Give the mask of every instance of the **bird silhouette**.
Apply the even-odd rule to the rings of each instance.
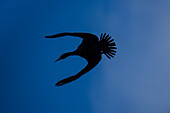
[[[102,55],[103,54],[105,54],[110,60],[112,56],[114,58],[115,53],[116,53],[115,49],[118,49],[115,47],[116,45],[114,41],[113,43],[114,39],[111,39],[111,36],[102,33],[100,37],[100,40],[96,35],[89,33],[71,33],[67,32],[65,33],[61,33],[50,36],[46,36],[46,38],[54,38],[66,36],[73,36],[82,38],[83,40],[82,42],[75,51],[71,52],[68,52],[61,55],[60,58],[55,61],[56,62],[60,60],[64,59],[72,55],[77,55],[86,59],[88,63],[85,68],[80,71],[80,72],[73,76],[71,76],[60,81],[56,83],[56,86],[61,86],[65,84],[73,81],[79,78],[84,74],[88,72],[92,69],[101,61]]]

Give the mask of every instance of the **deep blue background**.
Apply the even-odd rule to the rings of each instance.
[[[84,1],[78,0],[16,0],[0,0],[0,33],[1,55],[0,96],[0,112],[3,113],[169,113],[170,99],[170,90],[169,86],[170,74],[169,69],[170,63],[169,59],[170,55],[169,51],[170,33],[169,35],[170,23],[170,2],[167,0],[158,0],[154,1],[150,0],[125,0],[121,1],[115,0],[88,0]],[[75,74],[83,68],[87,63],[84,59],[77,56],[70,57],[60,62],[54,63],[55,60],[63,53],[75,50],[82,40],[74,37],[65,37],[57,39],[46,39],[44,36],[67,31],[68,32],[88,32],[96,34],[98,36],[104,32],[108,33],[114,37],[118,47],[118,53],[115,59],[109,60],[104,55],[101,62],[91,71],[75,82],[59,87],[54,87],[55,83],[62,79]]]

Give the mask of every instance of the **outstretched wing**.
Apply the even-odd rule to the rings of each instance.
[[[79,37],[85,39],[92,38],[96,40],[99,40],[97,36],[93,34],[89,33],[71,33],[67,32],[65,33],[61,33],[49,36],[46,36],[46,38],[54,38],[66,36],[74,36]]]
[[[61,86],[65,84],[73,81],[79,78],[83,75],[88,72],[92,69],[99,63],[101,59],[101,55],[99,56],[97,56],[99,57],[93,60],[88,61],[88,63],[85,68],[80,71],[80,72],[75,75],[64,79],[56,83],[56,86]]]

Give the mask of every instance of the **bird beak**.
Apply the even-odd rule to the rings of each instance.
[[[62,59],[60,58],[56,60],[54,61],[56,62],[60,60]]]

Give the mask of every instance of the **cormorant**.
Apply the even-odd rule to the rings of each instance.
[[[118,49],[115,47],[116,45],[114,41],[113,43],[114,39],[111,39],[111,36],[102,33],[100,37],[100,41],[99,39],[96,35],[89,33],[71,33],[67,32],[65,33],[61,33],[50,36],[46,36],[46,38],[54,38],[66,36],[72,36],[79,37],[83,39],[82,43],[78,46],[77,50],[76,50],[72,52],[64,53],[64,54],[60,56],[61,57],[54,62],[56,62],[60,60],[64,59],[69,56],[74,55],[78,55],[86,59],[88,63],[85,68],[80,71],[80,72],[75,75],[64,79],[56,83],[56,86],[61,86],[65,84],[73,81],[77,79],[83,75],[84,74],[88,72],[97,65],[100,61],[102,57],[102,54],[105,54],[110,60],[112,56],[113,58],[116,52],[114,49]]]

